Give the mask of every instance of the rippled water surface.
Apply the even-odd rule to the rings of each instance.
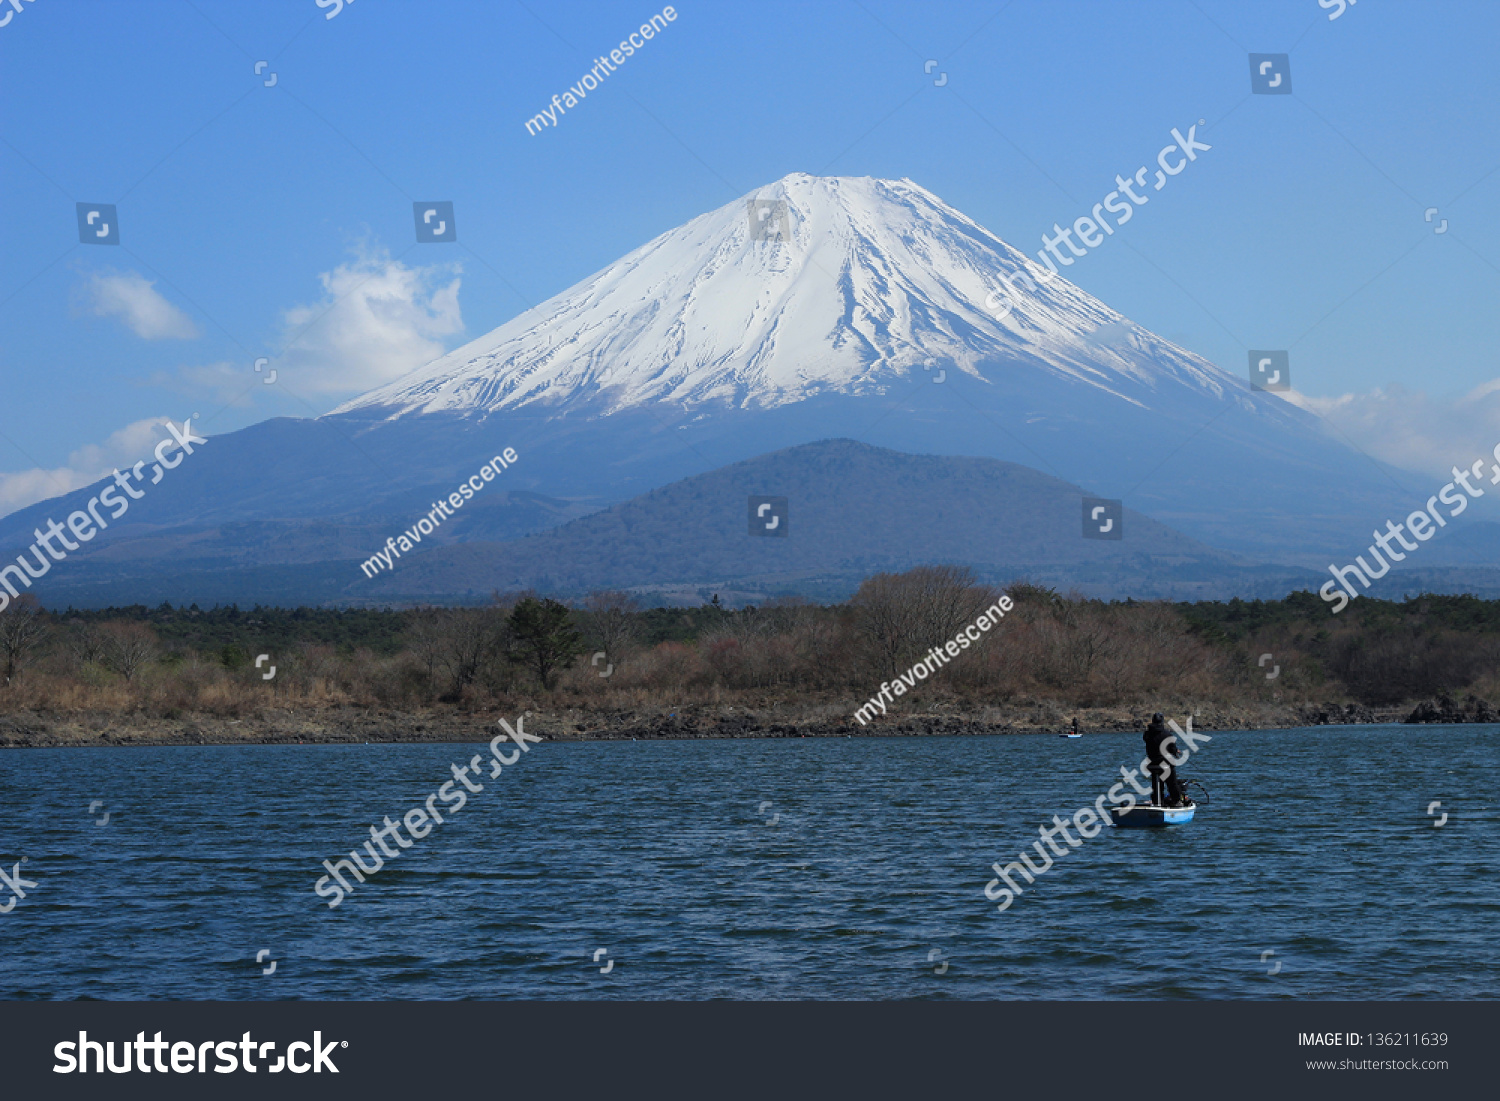
[[[37,884],[0,920],[1,996],[13,998],[1278,998],[1493,998],[1500,994],[1500,727],[1349,727],[1214,734],[1184,770],[1213,794],[1193,824],[1162,830],[1108,830],[1064,856],[1003,914],[982,893],[995,861],[1011,862],[1051,817],[1091,805],[1142,752],[1138,735],[542,744],[470,798],[469,804],[331,909],[313,892],[322,864],[369,838],[369,827],[420,804],[484,745],[265,746],[5,751],[0,757],[0,863]]]

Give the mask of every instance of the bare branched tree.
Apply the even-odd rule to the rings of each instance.
[[[1112,628],[1116,618],[1109,607],[1101,602],[1081,598],[1068,600],[1060,606],[1058,621],[1064,630],[1061,646],[1067,684],[1072,687],[1086,684],[1100,663],[1116,655],[1118,651],[1118,635]]]
[[[585,598],[581,617],[588,641],[605,652],[607,661],[614,663],[619,661],[625,649],[635,640],[635,615],[639,610],[637,603],[626,593],[613,590],[595,590]]]
[[[106,639],[96,623],[75,620],[70,624],[66,638],[66,648],[79,667],[91,664],[103,664],[106,650]]]
[[[971,570],[955,566],[924,566],[899,574],[878,574],[866,579],[852,599],[856,629],[872,648],[881,671],[893,673],[907,667],[930,648],[945,643],[970,623],[999,595],[987,587],[977,585]]]
[[[504,634],[504,621],[493,608],[449,610],[447,644],[439,656],[440,663],[450,678],[452,691],[456,694],[476,680],[481,670],[501,650]]]
[[[439,655],[444,646],[442,608],[420,607],[405,613],[406,620],[404,632],[408,650],[423,667],[429,681],[434,680],[439,663]]]
[[[425,667],[429,677],[435,677],[439,671],[446,675],[450,693],[455,696],[474,683],[482,671],[505,648],[505,611],[501,608],[492,606],[480,608],[420,608],[410,612],[406,634],[412,650]]]
[[[42,609],[34,594],[25,593],[8,602],[4,610],[0,612],[0,661],[3,665],[5,682],[9,684],[42,647],[49,630],[44,618]]]
[[[151,628],[142,623],[123,621],[111,621],[101,625],[99,630],[103,638],[102,662],[106,667],[124,677],[127,682],[131,682],[140,669],[157,658],[160,652],[157,636]]]

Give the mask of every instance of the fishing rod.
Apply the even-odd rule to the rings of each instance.
[[[1180,781],[1185,794],[1190,784],[1198,787],[1202,792],[1203,796],[1202,805],[1207,806],[1211,801],[1209,792],[1205,785],[1200,781],[1196,779],[1181,779]],[[1198,802],[1195,798],[1194,803]]]

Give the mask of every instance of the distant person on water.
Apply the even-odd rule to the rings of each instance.
[[[1175,735],[1168,730],[1162,713],[1155,713],[1143,734],[1152,780],[1152,801],[1154,805],[1175,807],[1185,805],[1186,799],[1181,780],[1167,755],[1169,745],[1180,760],[1180,751],[1175,750]]]

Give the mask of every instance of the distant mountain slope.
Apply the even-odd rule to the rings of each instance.
[[[149,603],[317,603],[338,599],[369,551],[427,514],[435,499],[453,491],[453,481],[393,492],[359,510],[338,517],[228,521],[211,516],[182,523],[171,502],[199,458],[196,454],[127,512],[121,522],[57,562],[31,589],[49,606]],[[493,483],[424,540],[430,548],[468,539],[505,540],[551,527],[597,509],[596,503],[555,499],[524,491],[508,491]],[[63,521],[69,509],[81,507],[92,493],[85,490],[45,504],[44,516],[26,518],[33,528],[46,525],[46,515]]]
[[[505,544],[467,543],[412,556],[368,585],[372,595],[403,598],[476,589],[533,588],[575,594],[595,588],[678,589],[702,585],[763,592],[807,588],[850,591],[867,575],[927,563],[963,563],[996,582],[1020,576],[1112,595],[1197,595],[1281,591],[1299,578],[1294,571],[1261,569],[1194,541],[1138,513],[1127,512],[1120,542],[1082,538],[1082,495],[1077,488],[1023,466],[987,459],[906,455],[846,440],[833,440],[792,448],[687,479],[550,531]],[[749,496],[754,494],[788,498],[787,537],[750,535]]]
[[[386,537],[409,527],[415,512],[381,527],[268,523],[163,532],[57,567],[37,588],[48,607],[141,603],[388,604],[482,602],[496,589],[534,588],[569,599],[603,587],[630,589],[651,600],[696,603],[716,591],[735,603],[790,592],[825,601],[844,599],[871,573],[931,563],[962,563],[998,585],[1020,578],[1108,598],[1210,599],[1272,597],[1323,583],[1326,573],[1252,563],[1206,546],[1127,508],[1120,542],[1083,539],[1080,488],[1023,466],[984,458],[908,455],[846,440],[833,440],[787,449],[692,477],[542,532],[498,542],[432,537],[370,578],[359,564]],[[1387,598],[1424,591],[1500,596],[1500,569],[1447,567],[1434,555],[1434,567],[1392,572],[1373,592]],[[749,496],[787,497],[786,538],[749,535]],[[497,516],[528,507],[562,511],[566,504],[512,494],[492,507]],[[282,563],[263,562],[260,547],[279,545]],[[140,577],[141,563],[164,560],[172,566]],[[1477,524],[1480,542],[1494,533]]]

